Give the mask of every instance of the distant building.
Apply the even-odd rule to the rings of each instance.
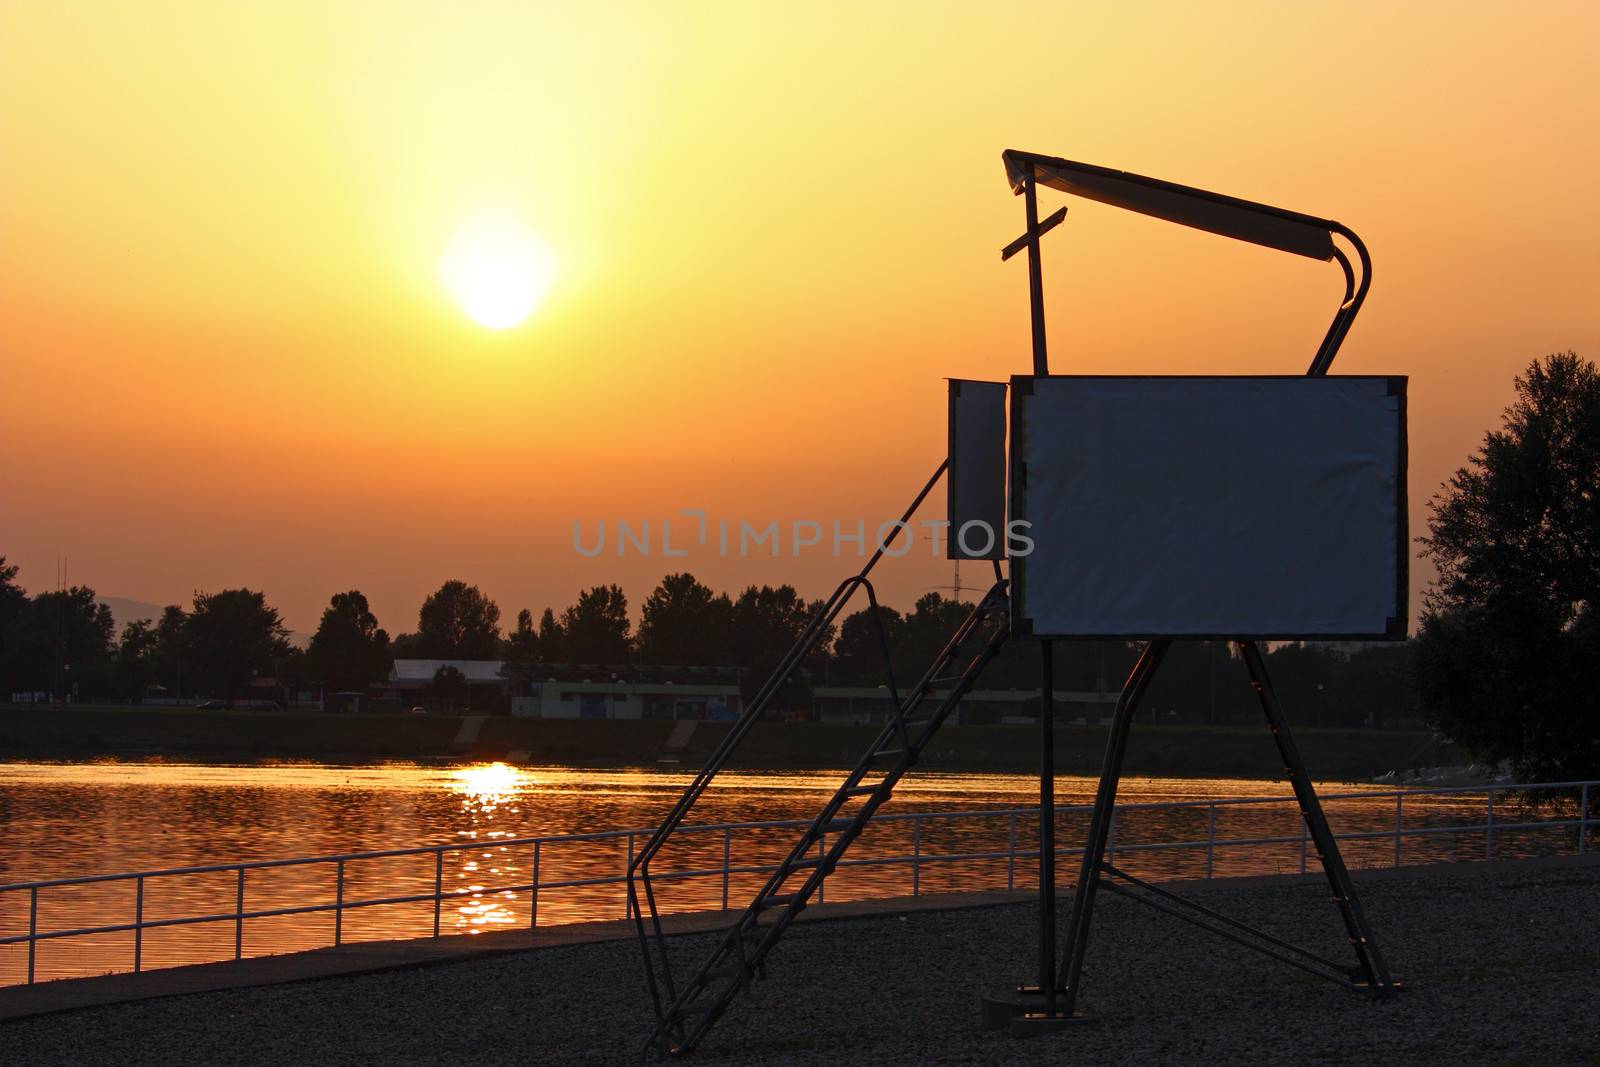
[[[884,722],[894,706],[886,687],[818,687],[813,690],[814,717],[818,722],[843,724],[878,724]],[[947,722],[953,725],[975,725],[1014,722],[1037,722],[1039,706],[1038,690],[973,690],[964,697]],[[1062,720],[1097,723],[1110,714],[1119,697],[1117,693],[1080,691],[1054,691],[1056,715]],[[923,707],[931,710],[948,692],[936,689],[926,697]]]
[[[529,683],[529,694],[512,697],[511,707],[513,715],[557,719],[708,720],[729,722],[738,717],[741,705],[739,687],[735,684],[718,684],[707,682],[561,681],[553,680]]]
[[[455,668],[464,679],[467,692],[463,694],[467,709],[504,709],[504,702],[512,687],[512,681],[502,674],[503,662],[495,660],[397,659],[393,663],[388,679],[377,687],[381,695],[377,706],[397,710],[406,706],[427,704],[438,670],[447,667]]]

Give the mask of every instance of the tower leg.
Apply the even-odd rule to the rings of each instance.
[[[1339,910],[1368,988],[1377,996],[1386,998],[1393,995],[1396,987],[1366,920],[1360,901],[1324,812],[1268,676],[1263,656],[1254,641],[1241,641],[1238,645],[1282,760],[1319,859]]]
[[[1139,703],[1170,645],[1170,641],[1159,640],[1147,644],[1125,682],[1111,723],[1103,765],[1082,857],[1068,925],[1061,970],[1064,979],[1060,1009],[1061,1013],[1070,1016],[1076,1007],[1101,867],[1111,827],[1117,791],[1130,728]]]

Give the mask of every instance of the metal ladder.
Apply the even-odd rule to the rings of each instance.
[[[658,984],[642,913],[635,910],[657,1021],[643,1052],[666,1058],[691,1053],[753,976],[765,977],[765,958],[823,883],[932,738],[1009,636],[1006,581],[997,580],[954,632],[917,683],[902,699],[889,679],[895,708],[879,735],[714,950],[679,992],[674,986],[652,894],[646,893],[666,995]],[[630,899],[636,899],[630,870]],[[934,697],[934,688],[951,687]]]

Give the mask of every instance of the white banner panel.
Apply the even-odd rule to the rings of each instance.
[[[1007,384],[1002,383],[949,379],[949,429],[947,485],[948,515],[951,524],[947,534],[947,559],[1003,559],[1005,555],[1006,467],[1005,449]]]
[[[1018,631],[1039,636],[1372,639],[1404,637],[1407,611],[1407,571],[1405,378],[1391,377],[1014,377],[1012,381],[1012,518],[1027,520],[1034,549],[1012,560],[1013,610]]]

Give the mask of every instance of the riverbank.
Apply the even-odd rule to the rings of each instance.
[[[1101,1023],[1024,1041],[978,1027],[977,997],[1033,975],[1036,912],[1030,904],[868,916],[798,925],[772,957],[768,976],[737,1001],[697,1054],[708,1062],[787,1066],[854,1061],[889,1065],[1077,1062],[1132,1065],[1214,1063],[1423,1064],[1592,1063],[1600,1048],[1589,1022],[1600,987],[1600,925],[1586,919],[1600,884],[1600,864],[1593,859],[1456,865],[1357,874],[1369,919],[1406,992],[1394,1001],[1372,1002],[1112,896],[1099,902],[1082,1006],[1102,1016]],[[635,943],[624,938],[306,981],[91,1008],[0,1024],[9,1062],[32,1065],[145,1062],[320,1063],[635,1063],[651,1017]],[[1184,885],[1184,894],[1334,959],[1349,952],[1323,882],[1313,876]],[[691,934],[672,942],[686,964],[708,950],[712,935]]]
[[[183,708],[22,706],[0,707],[0,759],[62,759],[169,756],[198,761],[243,762],[269,758],[335,762],[384,760],[497,760],[574,766],[659,767],[675,723],[667,721],[559,720],[491,716],[472,722],[456,716],[372,715]],[[1271,779],[1281,776],[1280,762],[1266,728],[1183,726],[1138,724],[1128,751],[1126,773],[1154,777],[1227,777]],[[1311,770],[1321,779],[1358,781],[1409,768],[1452,763],[1452,754],[1425,731],[1301,728],[1295,733]],[[802,770],[852,766],[876,734],[876,727],[775,721],[754,729],[731,767],[749,770]],[[1038,767],[1037,732],[1030,726],[946,726],[927,749],[922,766],[933,770],[1026,773]],[[1063,774],[1097,774],[1106,734],[1100,726],[1060,725],[1056,731],[1058,771]],[[674,756],[685,769],[699,766],[727,734],[728,724],[702,722]]]

